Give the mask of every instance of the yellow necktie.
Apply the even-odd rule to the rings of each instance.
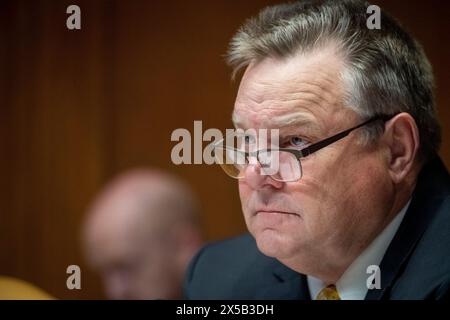
[[[338,292],[335,285],[329,285],[321,290],[318,295],[317,294],[316,300],[341,300]]]

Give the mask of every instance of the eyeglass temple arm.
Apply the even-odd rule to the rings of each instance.
[[[355,130],[370,123],[379,120],[383,120],[381,121],[385,122],[389,120],[394,116],[379,115],[381,116],[375,116],[360,124],[356,126],[341,132],[335,135],[325,139],[301,150],[300,151],[299,158],[308,156],[309,155],[335,142],[345,137]]]

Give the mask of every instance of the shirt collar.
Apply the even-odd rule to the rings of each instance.
[[[367,273],[367,267],[371,265],[379,266],[386,251],[389,245],[397,231],[411,202],[411,198],[408,202],[390,223],[372,242],[353,262],[347,269],[336,283],[337,290],[342,300],[363,300],[368,292],[367,284],[367,279],[371,275]],[[319,279],[308,275],[307,280],[311,298],[314,299],[318,294],[326,285]]]

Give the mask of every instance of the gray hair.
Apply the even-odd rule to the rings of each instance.
[[[365,1],[353,0],[304,0],[288,4],[283,4],[265,8],[254,18],[248,20],[231,40],[227,58],[228,62],[233,68],[233,78],[240,69],[269,57],[278,58],[288,57],[298,53],[306,53],[331,43],[337,43],[339,52],[343,54],[345,67],[341,75],[342,79],[346,84],[345,105],[350,107],[363,118],[379,115],[392,115],[402,112],[407,112],[415,119],[420,133],[420,144],[419,157],[422,161],[438,152],[441,140],[440,128],[436,115],[433,92],[434,84],[431,66],[421,46],[391,17],[383,12],[381,16],[381,30],[367,28],[367,9],[370,4]],[[384,126],[379,123],[368,127],[365,132],[367,141],[374,141],[383,131]]]

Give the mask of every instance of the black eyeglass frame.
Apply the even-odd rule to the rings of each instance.
[[[266,152],[277,151],[287,152],[292,154],[298,159],[304,158],[342,139],[347,136],[353,131],[364,126],[376,121],[382,121],[384,123],[392,119],[396,115],[378,115],[372,117],[360,124],[351,128],[347,129],[327,138],[326,138],[300,150],[297,150],[288,148],[270,149],[259,150],[252,152],[246,152],[239,150],[234,150],[239,152],[244,153],[246,158],[250,156],[256,156],[257,159],[259,159],[258,155],[262,152]],[[225,147],[221,147],[224,149],[230,149]]]

